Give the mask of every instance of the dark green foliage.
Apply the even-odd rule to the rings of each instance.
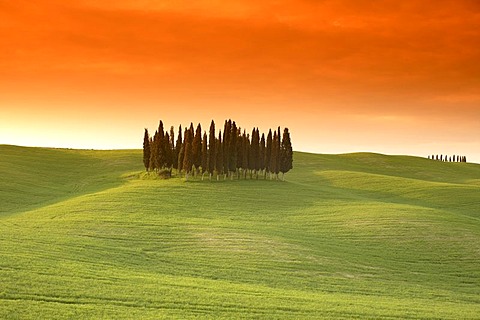
[[[147,129],[145,129],[144,139],[143,144],[143,161],[146,171],[148,171],[150,166],[150,152],[151,154],[150,147],[150,141],[149,134]]]
[[[160,121],[159,126],[157,133],[158,134],[156,142],[157,146],[156,147],[157,156],[156,154],[156,166],[157,170],[161,170],[160,169],[165,167],[166,163],[166,149],[164,135],[165,137],[163,123],[164,122]]]
[[[232,123],[231,120],[226,120],[224,125],[223,140],[222,146],[223,148],[223,156],[224,160],[223,161],[223,165],[225,173],[228,172],[229,168],[229,162],[230,158],[229,153],[230,149],[229,148],[230,135],[231,131],[231,127]]]
[[[285,128],[284,131],[281,144],[280,155],[280,166],[279,170],[283,174],[287,172],[293,168],[293,151],[291,143],[290,136],[288,129],[289,128]]]
[[[195,167],[197,172],[199,171],[202,163],[202,134],[201,125],[199,124],[198,123],[195,133],[192,144],[192,150],[193,164]]]
[[[259,169],[260,166],[259,161],[259,155],[260,141],[258,128],[253,128],[252,133],[250,147],[249,159],[249,163],[250,169],[254,171],[256,173]]]
[[[270,129],[269,132],[267,136],[266,146],[265,159],[265,164],[266,172],[271,172],[271,162],[272,146],[273,140],[272,136],[272,132]]]
[[[150,138],[150,162],[149,160],[150,170],[152,171],[156,170],[158,168],[156,164],[157,164],[157,160],[158,138],[158,132],[155,132],[154,136]]]
[[[244,141],[243,136],[241,132],[241,128],[239,127],[237,130],[237,169],[241,170],[243,167],[243,161],[244,145]]]
[[[228,169],[232,173],[236,171],[237,163],[237,127],[235,121],[233,121],[231,125],[231,130],[228,143],[229,155],[228,154],[229,159],[228,161],[229,165]]]
[[[190,129],[186,132],[185,136],[184,145],[184,150],[183,169],[186,173],[186,177],[188,180],[188,175],[191,171],[193,163],[193,134],[194,136],[193,129],[193,124],[191,124]]]
[[[278,131],[274,131],[274,133],[272,143],[272,148],[270,160],[270,172],[276,175],[278,174],[279,170],[278,166],[279,162],[278,160],[279,156],[279,148],[277,132]]]
[[[263,171],[264,169],[265,171],[265,161],[266,147],[265,142],[266,144],[265,138],[265,134],[264,136],[263,132],[260,140],[259,155],[259,170]]]
[[[217,138],[215,132],[215,121],[211,121],[209,133],[203,132],[199,123],[194,131],[193,123],[185,129],[182,138],[182,128],[180,124],[176,143],[174,139],[175,134],[173,126],[169,131],[163,131],[163,122],[159,121],[159,128],[151,138],[146,128],[143,142],[144,152],[143,160],[145,168],[159,173],[165,170],[171,172],[174,167],[179,175],[184,169],[187,180],[190,173],[197,174],[202,172],[202,180],[205,173],[210,173],[210,178],[213,173],[222,174],[233,179],[236,174],[236,178],[247,177],[248,172],[251,179],[257,178],[261,172],[266,179],[267,174],[278,179],[278,172],[287,173],[293,166],[293,154],[289,131],[285,129],[282,138],[279,134],[280,127],[276,130],[269,130],[267,137],[255,126],[252,130],[251,135],[237,127],[236,122],[230,119],[225,121],[223,135],[221,129]],[[464,161],[463,156],[459,161]],[[449,157],[445,156],[445,162]],[[449,159],[455,159],[455,155]]]
[[[243,164],[245,168],[244,176],[246,179],[246,174],[248,170],[251,170],[250,161],[250,138],[248,134],[247,134],[245,135],[244,136],[244,149]]]
[[[280,159],[281,141],[281,131],[280,126],[278,126],[277,131],[277,151],[276,168],[276,174],[280,173],[279,172],[280,166]]]
[[[183,142],[180,146],[180,148],[178,158],[177,165],[177,169],[179,173],[183,170],[183,164],[185,151],[184,150],[184,146]]]
[[[208,146],[207,135],[205,131],[203,135],[202,143],[201,148],[202,146],[201,153],[201,164],[202,174],[208,171]]]
[[[224,170],[224,158],[222,140],[222,134],[220,130],[219,135],[217,140],[216,138],[216,157],[215,170],[217,173],[217,180],[219,174],[223,174]]]
[[[172,168],[174,159],[173,152],[172,147],[171,149],[170,137],[167,131],[164,136],[164,140],[163,147],[165,153],[164,156],[165,160],[164,167],[171,169]]]
[[[176,162],[175,153],[175,135],[174,128],[172,125],[170,129],[170,135],[169,133],[170,139],[170,147],[169,145],[171,152],[171,158],[172,156],[171,163]],[[173,165],[172,166],[173,168]]]
[[[174,153],[174,159],[173,164],[174,162],[174,168],[180,171],[182,169],[182,165],[178,166],[179,160],[180,151],[181,149],[183,144],[182,137],[182,128],[180,124],[179,128],[178,135],[175,146]],[[179,163],[182,163],[183,165],[183,160]]]
[[[215,128],[215,124],[213,120],[211,122],[209,134],[209,140],[208,161],[208,171],[210,175],[214,173],[216,161],[216,147]]]
[[[239,158],[240,163],[239,167],[245,172],[248,168],[248,138],[247,138],[245,130],[244,131],[240,138],[241,144],[240,142],[240,147],[241,151],[238,156]]]

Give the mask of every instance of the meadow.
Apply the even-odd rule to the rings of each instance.
[[[286,176],[286,181],[243,180],[225,181],[187,181],[177,178],[163,180],[144,173],[141,150],[104,151],[30,148],[1,145],[0,150],[0,318],[5,319],[133,319],[210,318],[273,319],[478,319],[480,314],[480,164],[439,162],[411,156],[390,156],[368,153],[337,155],[294,153],[294,167]]]

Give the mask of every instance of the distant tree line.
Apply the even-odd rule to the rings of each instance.
[[[215,123],[212,119],[210,126],[208,136],[199,123],[195,130],[193,124],[183,130],[180,124],[176,141],[173,125],[168,132],[164,130],[163,122],[161,120],[158,128],[152,137],[145,128],[143,147],[143,162],[147,172],[156,172],[162,175],[171,176],[173,168],[178,175],[184,174],[187,181],[191,175],[195,177],[201,174],[202,180],[207,173],[210,181],[214,175],[218,181],[221,178],[251,179],[260,177],[278,180],[280,172],[284,180],[284,174],[293,168],[293,151],[289,131],[286,127],[281,135],[280,127],[273,131],[270,129],[266,137],[264,133],[260,133],[258,128],[253,128],[250,134],[236,125],[235,121],[225,120],[222,134],[221,130],[216,134]]]
[[[467,162],[467,160],[466,156],[455,155],[451,156],[445,155],[430,155],[429,154],[428,159],[439,161],[448,162]]]

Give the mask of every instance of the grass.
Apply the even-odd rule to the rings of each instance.
[[[286,175],[287,182],[264,181],[186,182],[181,179],[160,180],[142,177],[141,151],[87,151],[0,146],[0,318],[14,319],[37,318],[149,319],[192,318],[281,318],[475,319],[480,312],[480,164],[446,163],[411,157],[371,154],[325,155],[294,153],[294,169]]]

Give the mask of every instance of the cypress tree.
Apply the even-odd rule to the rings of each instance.
[[[278,126],[277,131],[277,154],[276,169],[276,173],[277,177],[276,177],[278,180],[278,175],[280,167],[280,160],[281,142],[281,133],[280,126]]]
[[[259,155],[259,169],[260,171],[264,171],[265,169],[265,159],[266,147],[265,142],[266,144],[264,132],[263,132],[260,140]]]
[[[250,161],[251,148],[250,135],[248,134],[246,134],[245,138],[244,157],[244,162],[245,168],[244,177],[246,180],[247,172],[248,170],[251,179],[251,166],[252,168]]]
[[[204,132],[202,141],[201,158],[201,163],[202,177],[202,181],[204,177],[204,175],[208,170],[208,147],[207,136],[206,132]]]
[[[162,169],[166,164],[166,149],[164,137],[164,128],[163,123],[160,119],[159,127],[157,133],[158,133],[156,150],[157,154],[156,159],[156,166],[158,170]]]
[[[258,166],[257,162],[259,150],[259,138],[257,134],[257,129],[253,128],[252,132],[250,145],[249,162],[249,168],[255,175],[257,174]]]
[[[154,171],[158,169],[158,165],[157,167],[158,161],[157,159],[158,155],[158,141],[159,137],[158,135],[158,131],[156,131],[153,137],[152,139],[151,137],[150,150],[151,148],[150,155],[150,165],[151,171]]]
[[[186,132],[184,146],[184,150],[183,169],[185,170],[186,176],[186,180],[188,180],[188,174],[191,172],[193,163],[193,124],[192,124],[189,130]]]
[[[280,157],[280,172],[282,172],[282,180],[284,180],[284,174],[293,168],[293,151],[289,133],[288,128],[285,128],[284,131],[281,144]]]
[[[219,175],[223,174],[224,162],[224,158],[222,140],[222,138],[221,129],[219,133],[218,139],[216,139],[216,148],[215,146],[216,152],[216,159],[215,168],[217,176],[217,182],[219,179]]]
[[[175,137],[174,128],[175,127],[171,126],[170,131],[170,142],[171,158],[172,166],[173,168],[173,163],[176,163],[175,152]]]
[[[147,129],[145,128],[144,138],[143,145],[143,162],[147,172],[149,171],[150,163],[150,139],[149,134]]]
[[[181,173],[183,169],[184,151],[184,144],[183,142],[180,146],[179,155],[178,154],[177,169],[177,173],[179,174]]]
[[[243,161],[244,145],[244,141],[243,137],[240,126],[237,130],[237,152],[236,150],[237,156],[237,166],[236,164],[237,170],[237,177],[240,178],[240,175],[243,174]]]
[[[236,170],[237,166],[237,127],[235,121],[233,121],[231,126],[231,130],[229,144],[229,168],[230,176],[233,180],[233,174]]]
[[[208,160],[208,171],[210,176],[210,180],[215,169],[216,159],[216,147],[215,128],[215,124],[213,120],[211,122],[209,134],[209,139]]]
[[[165,132],[164,138],[164,142],[165,156],[164,154],[165,160],[165,167],[168,168],[170,172],[173,165],[173,151],[171,147],[171,140],[169,135],[168,132]]]
[[[175,146],[174,153],[174,159],[173,164],[174,162],[174,168],[178,170],[179,171],[181,171],[182,166],[180,166],[178,165],[179,161],[179,156],[182,145],[182,128],[180,124],[179,128],[178,135]],[[181,163],[183,164],[183,160]]]
[[[272,143],[272,149],[270,161],[270,170],[272,174],[275,174],[275,178],[278,179],[278,166],[279,160],[278,162],[279,155],[278,142],[277,131],[274,131],[274,133]]]
[[[266,167],[264,178],[266,178],[266,177],[267,171],[270,175],[272,171],[271,169],[271,165],[272,147],[273,141],[272,136],[272,132],[270,128],[268,135],[267,136],[266,146],[265,159],[265,169]]]
[[[200,122],[197,126],[192,144],[193,148],[192,149],[193,165],[195,166],[196,172],[199,172],[202,162],[202,132]]]
[[[229,165],[230,156],[229,153],[229,143],[230,139],[231,127],[232,123],[230,118],[229,121],[225,120],[223,136],[223,141],[222,145],[223,149],[223,164],[224,174],[228,172],[230,166]]]

